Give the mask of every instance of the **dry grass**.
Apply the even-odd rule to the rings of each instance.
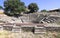
[[[4,13],[0,11],[0,14],[4,14]]]
[[[32,32],[23,32],[23,31],[19,33],[14,33],[7,31],[0,31],[0,38],[60,38],[59,35],[60,37],[60,32],[54,32],[56,31],[52,32],[49,31],[45,34],[39,34],[41,35],[37,34],[33,34]]]

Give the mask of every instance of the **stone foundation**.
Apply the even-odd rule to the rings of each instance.
[[[60,27],[46,27],[46,26],[42,24],[43,25],[39,24],[33,24],[25,25],[27,24],[23,25],[22,23],[22,25],[10,24],[0,24],[0,30],[5,30],[13,32],[17,32],[26,31],[30,31],[34,33],[38,33],[36,34],[42,33],[42,34],[47,33],[45,32],[50,30],[51,31],[59,31],[60,29]]]

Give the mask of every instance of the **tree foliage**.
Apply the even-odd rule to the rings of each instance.
[[[25,11],[25,7],[24,2],[22,2],[19,0],[5,0],[4,3],[5,10],[4,8],[5,12],[5,14],[15,16],[17,16],[21,14],[21,12],[24,12]]]
[[[42,10],[40,11],[42,12],[46,12],[48,11],[44,9]]]
[[[0,5],[0,9],[3,9],[2,5],[1,7]]]
[[[28,9],[30,10],[30,13],[37,12],[39,9],[36,3],[32,3],[28,5]]]

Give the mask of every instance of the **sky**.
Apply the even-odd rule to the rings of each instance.
[[[60,0],[20,0],[25,3],[25,4],[27,7],[30,3],[34,2],[32,3],[37,3],[37,4],[39,8],[39,10],[43,10],[44,9],[49,10],[57,8],[60,8]],[[3,6],[4,4],[4,0],[0,0],[0,6]]]

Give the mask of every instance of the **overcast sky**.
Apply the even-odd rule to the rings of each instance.
[[[38,4],[36,5],[38,5],[40,10],[44,9],[49,10],[51,9],[60,8],[60,0],[20,0],[25,3],[26,7],[27,6],[31,3],[33,2]],[[4,0],[0,0],[0,6],[3,6],[4,2]]]

